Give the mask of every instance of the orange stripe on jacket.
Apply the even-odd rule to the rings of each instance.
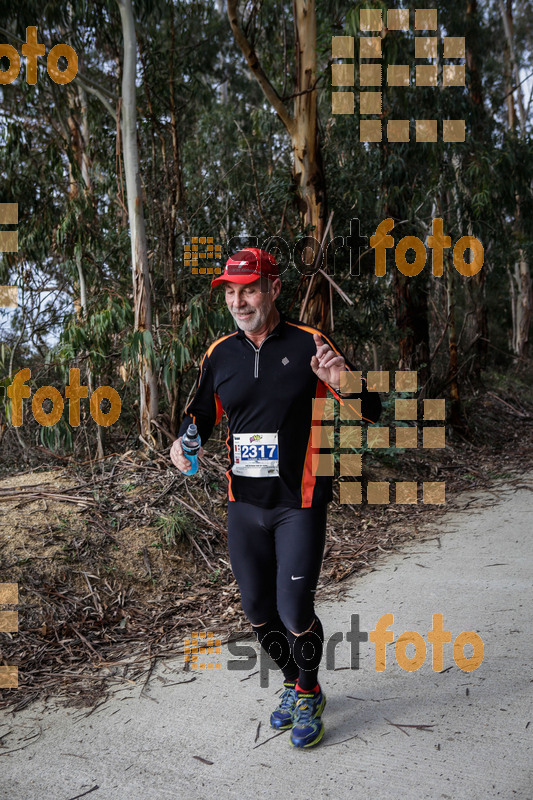
[[[206,353],[207,356],[210,356],[213,351],[220,343],[233,336],[237,335],[238,331],[237,331],[230,334],[224,336],[216,340],[211,344]]]
[[[218,425],[221,420],[223,412],[224,413],[221,401],[219,396],[216,392],[214,395],[216,407],[216,414],[215,425]]]
[[[322,425],[322,420],[314,420],[312,419],[306,451],[301,486],[302,504],[302,508],[311,507],[315,485],[316,485],[316,477],[313,473],[312,467],[313,455],[316,451],[312,446],[312,433],[313,425]],[[326,386],[322,381],[318,380],[315,394],[315,398],[325,398],[327,393]]]
[[[231,473],[231,466],[226,472],[226,476],[228,480],[228,495],[230,502],[235,500],[232,490],[231,483],[232,471]],[[228,454],[231,464],[231,451],[229,442],[230,440],[230,436],[229,432],[226,441],[226,445],[228,449]]]
[[[313,328],[304,324],[298,324],[287,321],[287,325],[288,324],[310,333],[314,335],[316,334],[323,338],[338,355],[343,355],[338,349],[328,337],[328,336],[321,331],[315,328]]]
[[[204,355],[200,364],[199,370],[199,374],[197,380],[197,387],[199,386],[201,379],[203,371],[205,359],[211,355],[216,346],[228,338],[237,334],[235,332],[224,336],[216,340],[210,346]],[[188,409],[194,398],[194,395],[191,401],[187,405],[185,409],[185,413],[188,413]]]

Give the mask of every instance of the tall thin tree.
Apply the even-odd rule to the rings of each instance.
[[[137,60],[135,26],[131,0],[117,0],[121,18],[124,48],[121,109],[122,121],[122,141],[129,219],[132,259],[133,302],[134,306],[134,331],[143,334],[144,341],[139,353],[140,419],[140,431],[143,438],[150,437],[151,420],[158,414],[158,390],[156,377],[153,372],[147,350],[152,350],[152,316],[151,279],[148,259],[137,141],[136,120],[136,68]]]

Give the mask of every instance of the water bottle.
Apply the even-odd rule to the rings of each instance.
[[[191,468],[186,472],[182,474],[189,476],[194,475],[198,469],[198,454],[201,444],[200,436],[199,436],[196,425],[191,423],[181,441],[183,454],[188,458],[191,463]]]

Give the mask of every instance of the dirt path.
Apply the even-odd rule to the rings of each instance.
[[[531,799],[533,782],[530,769],[533,714],[531,710],[532,498],[533,474],[528,475],[519,488],[503,484],[497,491],[461,496],[463,509],[450,512],[427,528],[427,540],[413,542],[377,561],[375,571],[353,579],[344,600],[319,605],[328,644],[321,680],[328,699],[325,715],[326,733],[322,745],[310,752],[293,751],[286,733],[273,738],[267,722],[280,685],[262,664],[265,687],[260,685],[262,663],[241,650],[252,642],[238,642],[241,654],[227,652],[209,657],[222,668],[184,671],[184,662],[176,659],[158,665],[144,693],[140,684],[113,691],[109,701],[89,711],[36,704],[18,714],[3,713],[0,724],[0,796],[11,800],[70,799],[85,794],[95,800],[174,800],[185,796],[197,799],[252,797],[260,790],[265,798],[359,798],[471,798]],[[355,654],[345,636],[359,615],[360,630],[369,633],[384,614],[393,613],[394,643],[386,645],[385,671],[374,669],[374,643],[361,641],[359,670],[350,665]],[[417,671],[403,671],[395,659],[395,642],[406,629],[421,634],[427,645],[427,657]],[[452,644],[461,631],[475,631],[485,645],[482,664],[473,671],[463,671],[455,663]],[[428,635],[435,612],[443,615],[444,629],[451,631],[451,643],[444,645],[442,668],[434,672]],[[480,653],[467,643],[463,653],[467,659]],[[408,645],[406,655],[411,658],[415,647]]]

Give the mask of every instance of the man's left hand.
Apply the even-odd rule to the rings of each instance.
[[[345,370],[345,361],[343,357],[335,352],[318,334],[314,334],[313,336],[317,350],[310,363],[312,369],[319,379],[333,388],[338,391],[340,387],[340,373]]]

